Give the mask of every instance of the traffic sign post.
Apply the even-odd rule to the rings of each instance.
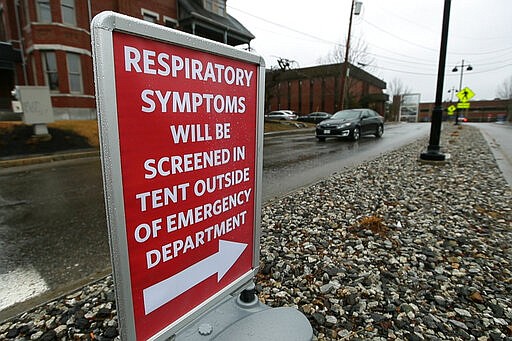
[[[475,96],[475,94],[470,88],[466,87],[459,92],[455,95],[459,98],[460,102],[465,103]]]
[[[447,109],[447,111],[449,116],[453,115],[457,108],[456,106],[452,105],[450,105]]]
[[[262,161],[264,65],[263,59],[253,54],[157,25],[110,12],[103,12],[94,18],[92,25],[93,51],[105,194],[117,300],[122,340],[166,339],[233,293],[238,292],[248,285],[257,272],[259,260]]]
[[[458,122],[459,114],[459,110],[464,109],[469,109],[470,105],[469,101],[475,96],[475,94],[469,87],[465,87],[465,88],[460,90],[456,95],[459,99],[459,103],[457,103],[457,111],[455,119],[455,123],[457,126]]]

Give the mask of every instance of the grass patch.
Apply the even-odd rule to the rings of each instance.
[[[99,141],[98,124],[96,120],[75,120],[73,121],[67,120],[63,121],[57,121],[47,125],[50,128],[59,129],[59,130],[71,132],[77,135],[84,137],[88,142],[90,146],[95,148],[99,148]]]
[[[383,219],[379,217],[375,216],[367,216],[360,219],[356,226],[351,227],[354,232],[367,230],[372,231],[373,234],[382,236],[383,238],[387,234],[388,230],[387,226],[384,223]]]

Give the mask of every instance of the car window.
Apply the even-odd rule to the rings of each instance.
[[[344,110],[336,113],[332,116],[332,118],[337,119],[350,119],[359,118],[361,113],[360,111],[352,110]]]

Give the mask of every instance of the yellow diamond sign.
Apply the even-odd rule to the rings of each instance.
[[[460,102],[465,103],[475,96],[475,94],[470,88],[466,87],[459,92],[455,95],[459,98]]]
[[[455,105],[450,105],[447,109],[449,115],[453,115],[454,112],[457,108],[456,109]]]

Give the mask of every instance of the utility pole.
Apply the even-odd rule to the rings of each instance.
[[[346,81],[348,68],[349,58],[350,40],[351,34],[352,20],[354,12],[354,8],[356,8],[356,15],[360,14],[360,9],[363,2],[356,2],[356,0],[352,0],[350,13],[349,24],[348,34],[346,44],[345,54],[344,58],[344,62],[342,65],[341,86],[341,90],[340,109],[343,110],[345,105],[346,86],[347,80]]]

